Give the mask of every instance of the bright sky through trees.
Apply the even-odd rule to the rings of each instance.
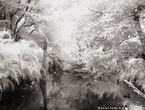
[[[77,23],[82,17],[82,16],[87,14],[88,12],[88,10],[85,4],[87,4],[87,2],[81,2],[77,0],[52,0],[44,0],[46,1],[42,3],[46,3],[47,2],[49,4],[53,11],[52,12],[53,16],[52,19],[54,20],[57,30],[55,34],[55,42],[61,47],[62,51],[70,55],[72,51],[74,51],[76,48],[75,43],[72,37],[72,33],[75,28]]]

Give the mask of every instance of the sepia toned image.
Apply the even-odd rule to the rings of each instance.
[[[145,110],[145,0],[0,0],[0,110]]]

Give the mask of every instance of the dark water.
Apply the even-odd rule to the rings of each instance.
[[[41,92],[39,86],[36,86],[38,87],[34,90],[29,90],[31,91],[26,90],[25,91],[23,87],[23,91],[21,87],[21,90],[17,90],[15,93],[11,94],[6,94],[3,96],[1,101],[0,102],[0,110],[39,110],[40,100],[41,96]]]
[[[111,85],[113,85],[114,89],[119,91],[115,91],[119,93],[116,93],[112,92],[112,93],[105,91],[101,97],[100,96],[101,93],[98,92],[98,94],[91,91],[93,90],[89,89],[85,89],[84,84],[89,80],[85,80],[81,82],[77,81],[76,79],[69,75],[69,76],[65,74],[66,75],[63,75],[61,83],[56,85],[52,83],[50,79],[48,82],[48,106],[49,110],[97,110],[97,107],[111,106],[119,106],[119,107],[123,105],[131,104],[139,106],[145,106],[145,99],[139,95],[134,92],[132,88],[128,87],[128,85],[124,83],[123,82],[118,85],[119,84],[114,84],[114,82],[110,83],[110,87],[108,88],[112,88]],[[25,87],[19,88],[15,93],[11,94],[5,94],[0,102],[0,110],[42,110],[42,96],[40,88],[38,84],[35,84],[35,89],[33,89],[27,88],[25,91]],[[107,86],[103,86],[103,82],[101,86],[96,86],[96,90],[98,91],[103,88],[103,89]]]

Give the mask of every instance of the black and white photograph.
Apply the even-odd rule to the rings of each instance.
[[[145,110],[145,0],[0,0],[0,110]]]

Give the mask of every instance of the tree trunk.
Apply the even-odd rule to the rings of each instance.
[[[43,98],[44,110],[47,110],[47,88],[46,90],[47,87],[46,82],[46,78],[41,78],[40,81],[40,87],[42,92]]]
[[[41,74],[40,83],[40,87],[42,92],[43,98],[44,110],[47,110],[47,81],[46,83],[47,79],[47,73],[46,75],[47,71],[46,58],[47,44],[48,43],[46,38],[44,38],[43,51],[43,57],[42,68],[40,72]]]

